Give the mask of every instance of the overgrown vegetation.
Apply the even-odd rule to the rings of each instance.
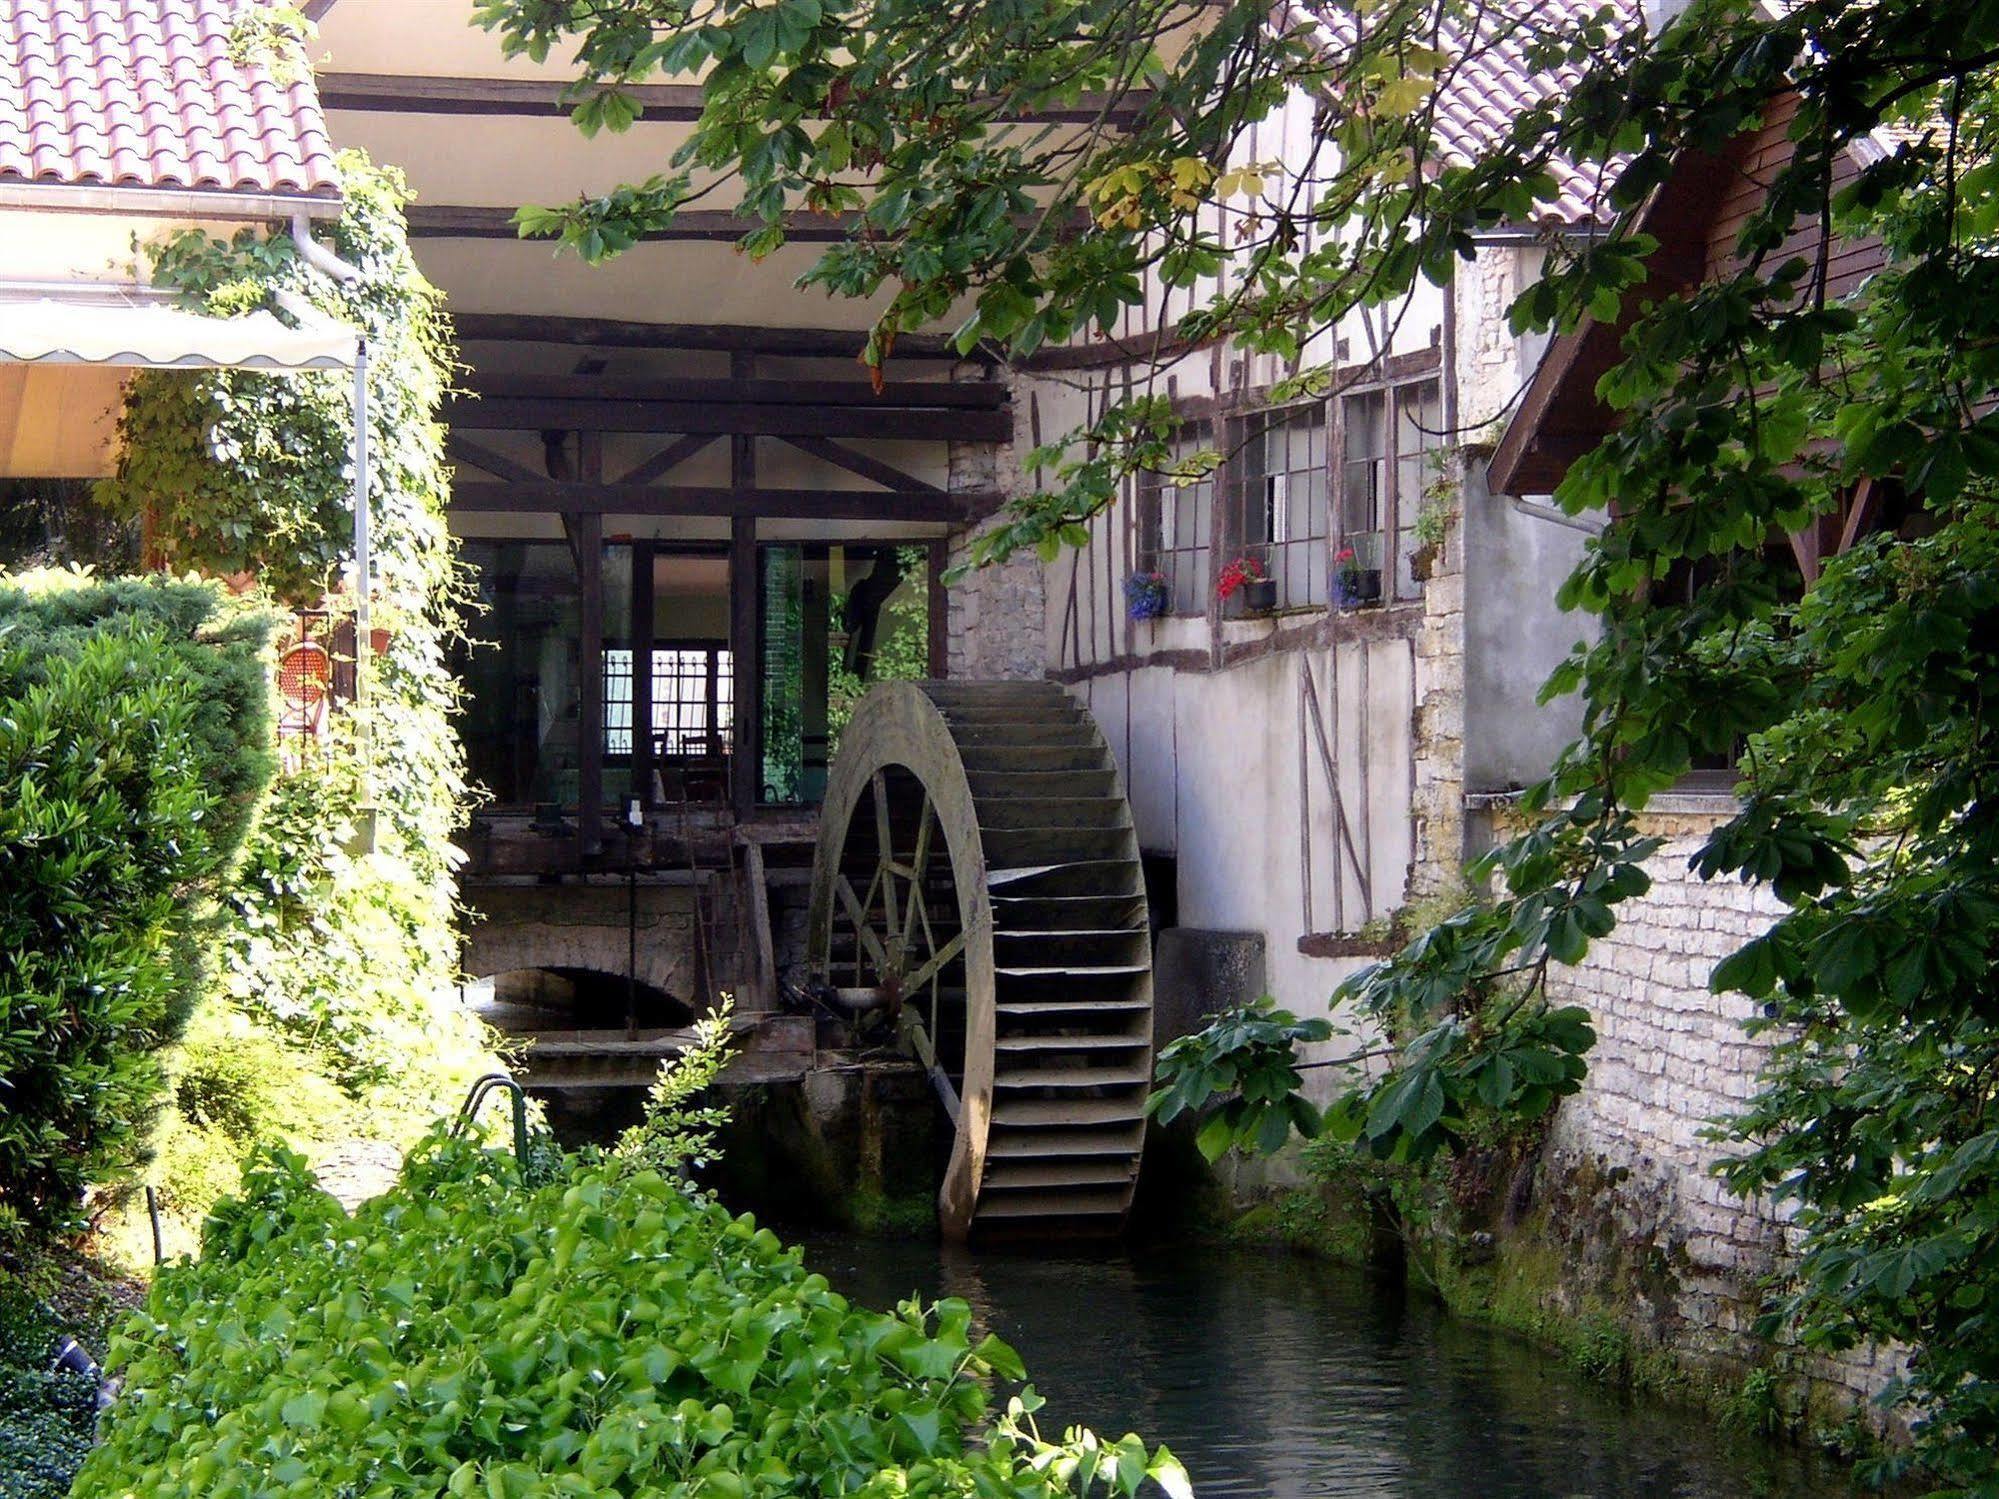
[[[80,574],[41,573],[0,579],[0,905],[0,1237],[63,1232],[80,1225],[84,1188],[136,1167],[165,1088],[164,1051],[183,1030],[209,969],[222,899],[272,768],[267,676],[269,615],[233,607],[215,585],[167,580],[99,582]]]
[[[162,1143],[159,1183],[171,1212],[193,1226],[252,1140],[277,1136],[302,1145],[350,1134],[412,1139],[487,1065],[487,1035],[456,1000],[455,834],[467,802],[461,749],[450,722],[456,688],[444,655],[458,628],[459,570],[444,520],[449,478],[437,414],[455,356],[439,293],[421,276],[406,246],[401,177],[348,152],[340,158],[346,208],[328,229],[331,249],[361,274],[341,284],[306,265],[288,236],[243,232],[227,243],[190,231],[156,250],[153,278],[201,309],[223,313],[268,305],[275,290],[291,292],[366,333],[370,356],[370,500],[375,568],[369,582],[377,641],[365,715],[343,704],[326,736],[284,767],[229,894],[210,1033],[260,1067],[231,1067],[214,1051],[182,1058],[182,1107]],[[340,373],[165,372],[136,377],[122,413],[120,467],[97,496],[114,513],[145,520],[152,546],[172,565],[223,575],[247,573],[285,605],[328,611],[314,638],[331,647],[353,611],[350,378]]]
[[[521,218],[591,257],[615,252],[721,181],[738,187],[753,257],[781,244],[795,214],[850,213],[860,227],[824,252],[804,279],[839,295],[884,298],[866,356],[879,366],[901,333],[954,317],[957,340],[1016,358],[1077,332],[1117,333],[1130,307],[1164,356],[1217,341],[1293,358],[1357,307],[1393,305],[1420,280],[1446,284],[1483,229],[1536,223],[1557,197],[1556,160],[1602,167],[1606,207],[1633,210],[1681,165],[1718,154],[1783,106],[1787,147],[1711,279],[1667,296],[1647,283],[1657,242],[1625,219],[1610,233],[1551,242],[1544,274],[1511,309],[1519,333],[1627,322],[1622,363],[1598,387],[1621,424],[1568,474],[1557,502],[1606,522],[1560,597],[1601,626],[1549,688],[1581,695],[1585,734],[1526,803],[1534,824],[1484,864],[1497,898],[1447,919],[1341,994],[1359,1012],[1415,1026],[1400,1065],[1360,1083],[1336,1121],[1398,1160],[1461,1147],[1469,1108],[1542,1111],[1594,1039],[1549,996],[1550,967],[1579,963],[1648,882],[1639,812],[1698,759],[1739,758],[1744,807],[1697,855],[1702,875],[1769,886],[1790,912],[1714,974],[1767,1007],[1786,1038],[1765,1088],[1740,1119],[1735,1188],[1773,1191],[1794,1207],[1804,1236],[1798,1278],[1771,1318],[1813,1350],[1890,1340],[1913,1350],[1895,1397],[1916,1413],[1919,1454],[1947,1488],[1999,1493],[1999,1030],[1989,1012],[1999,945],[1999,717],[1999,426],[1999,9],[1952,0],[1700,0],[1654,35],[1622,9],[1403,0],[1313,8],[1136,0],[938,6],[918,0],[726,0],[630,26],[624,13],[568,0],[481,0],[478,13],[514,53],[577,45],[579,124],[617,128],[634,113],[625,86],[662,72],[700,79],[708,107],[676,160],[647,182]],[[1052,477],[981,540],[977,561],[1033,545],[1052,558],[1139,468],[1167,469],[1175,414],[1142,369],[1090,424],[1029,458]],[[1441,136],[1439,98],[1497,46],[1574,79],[1482,142]],[[1249,132],[1295,90],[1324,102],[1299,160],[1258,163]],[[1019,121],[1095,89],[1124,112],[1119,128],[1072,135]],[[1859,544],[1801,572],[1777,537],[1850,531]],[[1886,264],[1852,291],[1833,281],[1833,246],[1876,242]],[[1825,248],[1788,249],[1797,226],[1816,226]],[[1327,389],[1334,371],[1302,369],[1295,390]]]
[[[315,1185],[297,1155],[268,1151],[207,1225],[202,1259],[169,1267],[113,1351],[127,1387],[73,1490],[77,1499],[171,1492],[681,1495],[1133,1495],[1150,1474],[1172,1496],[1191,1493],[1176,1461],[1130,1437],[1110,1444],[1074,1430],[1053,1444],[1036,1435],[1032,1388],[997,1405],[992,1383],[1024,1378],[1017,1356],[996,1338],[974,1339],[970,1307],[955,1299],[880,1315],[851,1305],[773,1236],[635,1161],[585,1157],[551,1185],[529,1189],[511,1158],[437,1137],[410,1159],[398,1188],[349,1217]]]

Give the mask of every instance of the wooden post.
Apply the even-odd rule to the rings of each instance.
[[[928,672],[931,677],[940,680],[948,677],[948,601],[942,576],[948,565],[948,544],[940,538],[931,540],[927,549],[927,590]]]
[[[758,612],[759,575],[754,516],[738,515],[732,518],[729,560],[730,634],[733,671],[734,722],[731,764],[731,799],[737,820],[748,818],[758,801],[761,766],[761,717]],[[731,489],[751,489],[756,485],[755,437],[740,433],[731,438]],[[731,356],[731,378],[744,381],[754,377],[755,362],[751,354],[737,353]]]
[[[579,802],[578,838],[581,853],[587,858],[601,850],[603,730],[603,632],[602,515],[591,514],[573,516],[571,532],[581,572],[579,600],[581,619],[578,672],[579,722],[578,734]]]
[[[653,542],[640,540],[632,548],[633,584],[631,592],[632,618],[629,639],[633,660],[632,705],[631,796],[637,797],[647,814],[653,810],[654,748],[652,738],[652,670],[654,615],[654,581]]]

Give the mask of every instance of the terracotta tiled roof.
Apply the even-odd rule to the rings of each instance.
[[[1450,21],[1436,45],[1452,57],[1447,80],[1436,106],[1434,143],[1440,159],[1460,165],[1472,161],[1498,143],[1519,113],[1576,86],[1582,72],[1572,66],[1537,72],[1526,57],[1535,33],[1546,33],[1589,18],[1602,8],[1603,0],[1498,0],[1482,8],[1477,44],[1469,45],[1462,22]],[[1569,226],[1608,223],[1614,215],[1599,185],[1616,174],[1598,163],[1577,164],[1558,159],[1550,164],[1558,188],[1554,201],[1542,204],[1541,222]],[[1290,6],[1289,18],[1315,27],[1335,55],[1353,45],[1352,11],[1303,0]]]
[[[228,55],[231,21],[243,0],[0,0],[0,181],[334,197],[338,191],[338,172],[312,82],[277,83],[264,68],[240,66]]]

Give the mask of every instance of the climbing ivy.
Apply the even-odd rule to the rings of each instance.
[[[402,177],[350,151],[340,157],[345,209],[324,231],[328,248],[360,273],[343,284],[307,264],[288,235],[243,231],[227,242],[190,230],[156,249],[153,276],[192,306],[221,315],[268,307],[281,289],[365,333],[369,355],[369,490],[373,552],[372,625],[387,634],[372,655],[367,718],[350,709],[334,714],[326,741],[280,774],[229,901],[219,998],[318,1057],[325,1072],[356,1097],[389,1093],[369,1115],[379,1130],[415,1129],[483,1065],[486,1034],[454,1000],[458,944],[453,837],[469,801],[461,748],[451,723],[457,688],[445,661],[466,592],[445,517],[449,479],[438,412],[455,360],[441,294],[424,279],[407,247]],[[293,608],[324,607],[334,623],[353,618],[350,374],[166,371],[136,377],[120,418],[121,461],[99,496],[114,512],[141,519],[154,563],[226,576],[244,575]]]

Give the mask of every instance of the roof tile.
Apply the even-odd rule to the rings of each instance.
[[[242,6],[260,0],[0,0],[0,181],[337,196],[340,181],[314,85],[308,79],[281,85],[262,68],[240,66],[229,58],[230,25]]]
[[[1567,66],[1539,72],[1528,61],[1529,43],[1537,32],[1553,32],[1596,15],[1603,0],[1507,0],[1479,8],[1475,30],[1456,17],[1447,22],[1437,44],[1452,58],[1447,82],[1436,101],[1433,141],[1443,161],[1462,165],[1476,160],[1501,143],[1517,115],[1557,97],[1580,82],[1581,70]],[[1603,190],[1621,164],[1576,163],[1558,158],[1549,165],[1557,187],[1555,199],[1542,205],[1541,223],[1573,227],[1607,222],[1613,215]],[[1311,0],[1290,5],[1289,15],[1315,28],[1335,54],[1354,46],[1354,17],[1348,9]],[[1620,0],[1617,6],[1635,23],[1629,4]]]

